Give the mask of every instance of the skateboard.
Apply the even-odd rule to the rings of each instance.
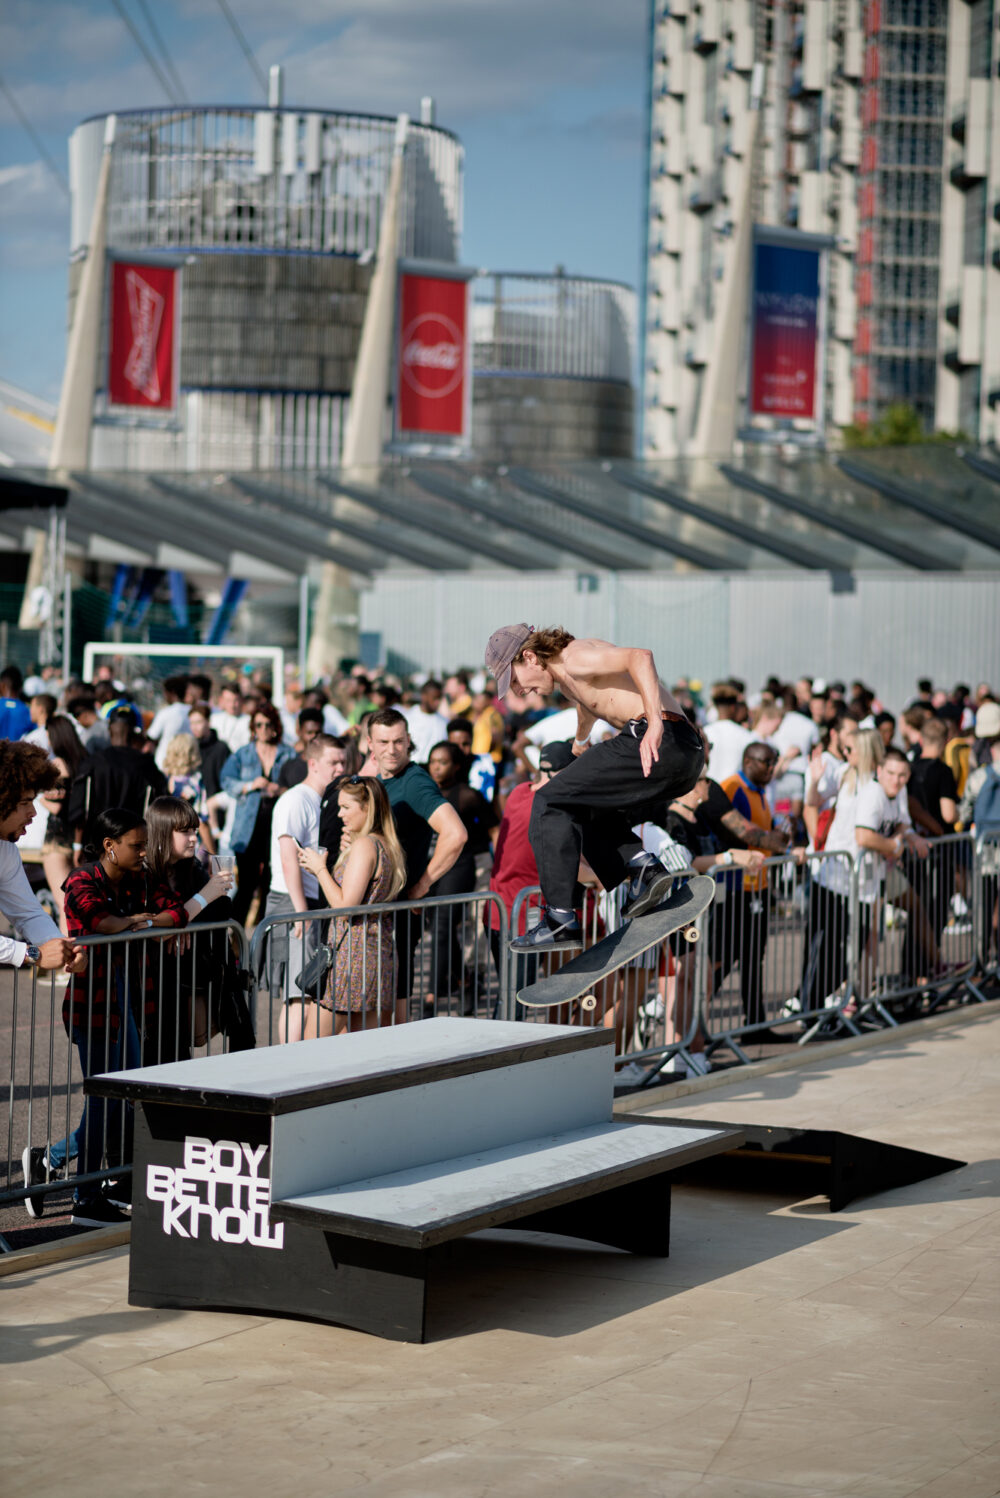
[[[597,998],[589,991],[603,979],[663,941],[675,931],[681,931],[688,943],[697,940],[699,934],[695,922],[711,903],[715,892],[715,881],[708,876],[691,875],[663,906],[630,921],[566,963],[554,973],[517,992],[517,1002],[526,1007],[546,1008],[581,999],[581,1007],[588,1012],[596,1008]]]

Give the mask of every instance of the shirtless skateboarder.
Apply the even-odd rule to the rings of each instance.
[[[675,876],[644,848],[632,828],[643,821],[661,821],[668,802],[693,788],[705,762],[702,737],[660,682],[650,650],[617,646],[598,639],[577,639],[560,628],[538,630],[524,622],[495,630],[486,647],[486,664],[501,698],[512,688],[520,696],[533,689],[550,695],[557,687],[578,712],[572,763],[535,795],[528,833],[538,868],[544,908],[540,924],[510,942],[514,950],[540,951],[580,946],[583,932],[573,900],[581,851],[607,891],[628,880],[624,914],[631,919],[657,907],[669,896]],[[621,730],[617,736],[590,746],[590,734],[598,718]]]

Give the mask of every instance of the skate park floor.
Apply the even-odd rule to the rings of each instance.
[[[825,1199],[687,1183],[674,1188],[670,1258],[648,1259],[528,1232],[482,1234],[456,1243],[433,1290],[427,1344],[403,1344],[316,1323],[235,1314],[144,1310],[127,1305],[127,1247],[20,1269],[0,1279],[0,1345],[6,1498],[73,1491],[77,1498],[256,1491],[356,1498],[488,1498],[529,1494],[597,1498],[617,1493],[679,1498],[992,1498],[1000,1489],[1000,1205],[1000,1011],[994,1004],[909,1027],[855,1054],[807,1053],[800,1065],[769,1073],[750,1068],[648,1108],[655,1114],[842,1130],[967,1161],[963,1168],[855,1202],[833,1215]]]

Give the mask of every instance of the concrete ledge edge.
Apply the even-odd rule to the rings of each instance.
[[[886,1029],[803,1047],[793,1052],[751,1063],[747,1066],[730,1068],[698,1078],[644,1089],[614,1099],[615,1113],[638,1111],[654,1106],[658,1108],[677,1099],[738,1084],[757,1077],[810,1065],[830,1059],[906,1039],[918,1039],[922,1035],[953,1025],[975,1024],[977,1018],[990,1016],[997,1001],[993,1000],[899,1025],[896,1029]]]
[[[0,1278],[20,1272],[41,1268],[128,1244],[130,1240],[130,1225],[101,1228],[58,1241],[49,1246],[33,1247],[13,1251],[0,1256]]]

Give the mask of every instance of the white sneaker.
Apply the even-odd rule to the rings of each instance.
[[[781,1011],[782,1017],[790,1017],[798,1015],[801,1011],[801,1002],[798,995],[793,995],[785,1003]]]
[[[654,1022],[659,1022],[665,1018],[665,1005],[664,998],[657,992],[652,997],[646,1000],[640,1008],[640,1012],[644,1018]]]
[[[649,1075],[648,1070],[635,1062],[627,1064],[614,1073],[614,1087],[636,1087],[644,1084]]]

